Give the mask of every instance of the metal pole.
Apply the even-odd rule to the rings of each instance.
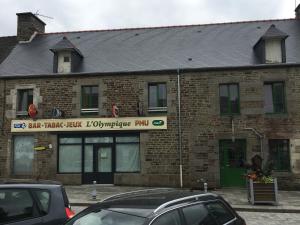
[[[180,164],[179,168],[180,172],[180,186],[182,189],[183,185],[183,176],[182,159],[182,144],[181,127],[181,98],[180,81],[180,72],[178,68],[177,73],[177,90],[178,108],[178,142],[179,154]]]

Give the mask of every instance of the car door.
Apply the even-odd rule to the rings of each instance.
[[[230,209],[229,209],[220,201],[212,201],[214,202],[209,202],[205,204],[206,207],[208,211],[220,225],[226,224],[227,225],[233,225],[237,224],[237,220],[236,216],[232,213]]]
[[[41,220],[37,206],[31,193],[28,189],[16,188],[9,188],[5,189],[1,188],[0,191],[0,224],[19,225],[37,225],[42,224],[42,220]]]

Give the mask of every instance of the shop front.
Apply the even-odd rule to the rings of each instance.
[[[50,143],[57,148],[52,150],[57,152],[57,169],[56,173],[63,176],[81,175],[81,183],[86,184],[90,184],[95,181],[101,184],[114,184],[114,180],[115,174],[135,174],[141,172],[140,132],[148,130],[161,130],[167,128],[167,117],[129,117],[127,118],[88,118],[66,119],[24,120],[13,120],[11,124],[11,130],[14,135],[15,143],[21,143],[24,138],[31,137],[37,132],[48,132],[52,135],[56,136],[57,143]],[[31,158],[34,156],[33,151],[38,150],[47,150],[48,146],[36,146],[32,138],[31,145],[26,146]],[[14,163],[16,170],[21,166],[16,159]]]

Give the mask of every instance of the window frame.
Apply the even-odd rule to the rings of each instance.
[[[83,115],[97,115],[99,112],[99,85],[82,85],[80,89],[80,114]],[[92,88],[93,88],[96,87],[97,89],[97,108],[93,107],[83,107],[84,102],[83,97],[83,89],[85,88],[89,88],[88,98],[88,102],[87,105],[91,105],[93,101],[92,98],[93,97],[91,93],[92,93]]]
[[[28,116],[28,108],[31,103],[32,105],[34,101],[34,89],[32,88],[19,88],[21,89],[17,89],[16,104],[16,115],[19,116]],[[27,108],[25,110],[21,110],[19,109],[20,97],[20,92],[24,92],[23,93],[27,92],[27,99],[29,95],[28,92],[31,91],[32,93],[32,101],[30,104],[28,99],[27,100]]]
[[[291,161],[290,144],[290,140],[288,139],[269,139],[268,142],[269,152],[268,152],[270,157],[269,157],[272,161],[274,158],[274,171],[279,172],[290,172],[291,170]],[[286,145],[287,149],[287,156],[288,162],[287,167],[289,168],[282,168],[283,163],[282,162],[287,159],[285,157],[283,160],[282,155],[282,153],[285,146],[284,145],[284,141],[288,142],[287,143]],[[276,156],[273,158],[271,154],[272,153],[274,153],[274,151],[271,151],[272,146],[276,148]],[[278,153],[279,149],[281,147],[281,153],[279,156]],[[279,169],[277,169],[278,167],[279,164],[281,168]],[[283,146],[278,146],[281,145]],[[278,161],[279,159],[279,163]],[[271,143],[272,142],[274,143]]]
[[[149,83],[148,84],[148,112],[167,112],[168,105],[167,90],[167,82],[151,82]],[[159,104],[159,85],[164,85],[165,87],[165,97],[166,95],[165,102],[166,102],[165,106],[158,106]],[[155,92],[157,104],[156,106],[150,106],[150,86],[155,86],[156,88],[156,94]]]
[[[264,106],[265,108],[265,94],[266,96],[265,90],[265,86],[270,85],[271,85],[272,95],[272,100],[273,112],[266,112],[264,108],[264,112],[266,114],[286,114],[287,112],[286,94],[285,82],[286,81],[267,81],[263,83],[264,91]],[[283,105],[282,112],[275,112],[275,108],[274,97],[274,84],[282,84],[283,86]]]
[[[240,115],[240,90],[239,83],[220,83],[219,86],[219,99],[220,115]],[[232,112],[232,105],[230,101],[231,94],[230,93],[230,85],[236,85],[237,89],[237,105],[238,109],[237,112]],[[227,108],[226,108],[228,112],[222,112],[221,99],[221,91],[220,93],[221,86],[226,86],[228,96],[226,97],[228,98],[227,103]]]

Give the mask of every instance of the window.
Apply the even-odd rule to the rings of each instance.
[[[285,93],[284,82],[275,82],[271,83],[265,83],[264,86],[264,112],[267,113],[284,113],[286,112],[285,99]]]
[[[0,192],[0,223],[4,223],[22,220],[34,217],[35,216],[33,199],[32,198],[30,194],[27,190],[9,189],[1,189]]]
[[[13,165],[14,167],[14,174],[19,175],[29,175],[32,173],[33,169],[34,149],[33,151],[34,145],[34,140],[33,136],[15,136],[14,139],[14,150],[13,155],[14,161]]]
[[[221,114],[237,114],[240,112],[239,105],[239,88],[238,84],[222,84],[219,86],[220,104],[220,110]]]
[[[28,115],[28,109],[29,105],[33,103],[33,89],[21,89],[17,91],[17,115]]]
[[[34,190],[35,193],[39,202],[40,202],[41,208],[41,210],[44,215],[48,213],[50,200],[50,193],[48,191],[44,190]]]
[[[136,136],[131,136],[127,137],[116,137],[116,171],[119,172],[136,172],[140,171],[140,164],[139,143],[139,138]]]
[[[210,216],[206,208],[201,204],[196,204],[198,205],[194,205],[183,208],[183,211],[182,209],[185,218],[186,224],[193,225],[217,225],[216,221]]]
[[[70,62],[70,57],[68,56],[64,56],[64,62]]]
[[[281,39],[270,39],[265,41],[265,51],[266,63],[281,63],[282,61],[282,54]]]
[[[273,139],[269,140],[269,157],[274,166],[274,169],[280,171],[289,171],[290,169],[290,164],[289,145],[289,140],[283,139]]]
[[[82,159],[81,155],[82,149],[82,138],[60,138],[59,153],[59,172],[62,173],[80,173],[81,171]]]
[[[82,86],[81,93],[81,113],[84,114],[97,114],[99,110],[98,107],[98,86]]]
[[[120,212],[118,212],[102,209],[101,210],[82,212],[80,217],[75,217],[67,222],[66,225],[141,225],[145,224],[145,218],[140,216],[130,215],[125,209],[123,213],[121,208],[120,207]]]
[[[58,73],[70,73],[71,71],[71,53],[69,52],[59,52],[58,55],[58,65],[57,69]]]
[[[151,225],[181,225],[179,214],[177,210],[173,210],[173,211],[166,213],[158,217]],[[189,224],[193,224],[191,223],[186,223]]]
[[[149,84],[148,90],[149,96],[149,101],[148,103],[149,111],[166,111],[167,109],[167,96],[166,83],[151,83],[153,84]]]
[[[208,203],[206,206],[211,215],[218,221],[218,224],[223,224],[227,223],[235,218],[235,216],[220,202],[214,202],[212,203]]]

